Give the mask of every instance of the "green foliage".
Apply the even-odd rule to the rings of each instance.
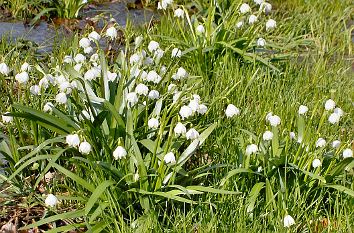
[[[259,23],[238,30],[236,23],[249,17],[238,13],[241,1],[198,1],[196,15],[187,15],[189,5],[181,6],[173,5],[172,9],[182,8],[186,14],[183,19],[174,17],[168,9],[158,25],[146,28],[124,30],[127,43],[122,51],[109,58],[99,47],[94,61],[63,63],[65,55],[75,56],[82,51],[77,38],[55,51],[52,59],[31,60],[30,81],[24,87],[14,80],[24,59],[20,47],[13,49],[5,43],[0,44],[5,52],[0,61],[12,64],[10,76],[1,76],[3,98],[2,113],[10,111],[15,121],[1,126],[6,135],[0,137],[0,153],[6,157],[8,165],[0,180],[4,184],[10,184],[13,190],[26,190],[32,194],[50,171],[56,174],[55,179],[45,184],[46,192],[56,194],[60,201],[42,220],[23,229],[27,229],[59,219],[74,218],[84,221],[50,230],[56,232],[85,227],[90,231],[185,232],[245,232],[314,232],[318,231],[347,232],[351,230],[354,219],[353,158],[343,158],[343,150],[352,148],[353,126],[353,82],[350,66],[345,60],[351,53],[350,30],[344,22],[349,21],[348,1],[299,1],[276,2],[270,15],[259,14]],[[157,84],[148,82],[149,90],[156,89],[160,94],[160,101],[141,95],[136,105],[129,107],[126,102],[127,93],[134,91],[137,84],[145,82],[142,73],[134,76],[137,67],[148,72],[154,70],[161,75],[162,81]],[[197,92],[208,105],[207,115],[197,115],[183,120],[179,114],[181,106],[188,104]],[[38,96],[31,95],[29,88],[43,78],[60,80],[61,76],[78,87],[68,91],[52,84]],[[189,128],[194,128],[201,133],[199,138],[189,141],[175,135],[173,129],[181,121]],[[332,111],[324,110],[324,102],[331,97],[344,112],[338,123],[332,124],[327,121]],[[68,145],[65,139],[68,134],[77,134],[81,142],[86,141],[93,147],[87,155]],[[46,102],[54,102],[58,92],[65,92],[68,99],[65,104],[57,104],[48,112],[42,112]],[[164,46],[165,55],[157,60],[157,54],[145,49],[151,39]],[[242,112],[232,118],[225,117],[225,107],[232,102]],[[270,111],[279,116],[282,124],[273,127],[265,118]],[[143,55],[143,49],[153,62],[130,62],[131,55]],[[188,79],[174,80],[174,75],[179,67],[184,67],[189,73]],[[267,32],[263,25],[269,17],[277,20],[277,29]],[[178,102],[173,100],[174,93],[168,90],[169,83],[177,84],[181,95]],[[100,75],[92,80],[87,78],[86,72],[100,64]],[[127,157],[116,160],[113,155],[119,145],[127,150]],[[288,213],[295,219],[295,224],[288,229],[284,229],[283,218]],[[170,58],[171,50],[176,47],[182,50],[182,58]],[[166,163],[163,156],[173,151],[176,163]],[[144,41],[135,45],[130,43],[142,30]],[[257,48],[256,41],[260,36],[268,41],[264,48]],[[147,122],[152,118],[159,118],[158,128],[151,128]],[[303,104],[309,107],[307,114],[298,114],[298,107]],[[326,139],[326,145],[322,147],[315,144],[320,137]],[[200,24],[204,26],[205,33],[197,34],[196,27]],[[247,148],[253,143],[259,149],[251,154]],[[273,137],[269,140],[262,137],[265,131],[272,132]],[[341,146],[333,148],[331,144],[335,140],[341,140]],[[311,165],[315,159],[320,159],[320,167]],[[250,1],[251,8],[258,14],[257,6]],[[61,210],[69,206],[72,210],[62,214]],[[120,79],[110,80],[111,72]],[[163,64],[166,68],[166,74],[160,73]],[[39,196],[39,200],[42,204],[45,197]],[[290,136],[293,131],[296,137]]]

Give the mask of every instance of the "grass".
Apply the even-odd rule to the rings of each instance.
[[[208,14],[199,14],[199,22],[205,22],[207,32],[212,34],[205,40],[192,34],[192,27],[169,15],[161,16],[160,23],[151,28],[129,28],[125,30],[127,41],[139,34],[157,41],[165,48],[176,46],[185,51],[191,49],[174,66],[182,66],[201,82],[193,89],[209,106],[208,114],[190,123],[197,126],[216,122],[218,126],[209,137],[188,166],[194,166],[226,164],[230,166],[210,170],[204,177],[196,178],[193,182],[197,184],[241,192],[237,195],[225,195],[209,193],[194,198],[199,204],[188,204],[169,201],[157,202],[151,210],[145,213],[134,203],[133,207],[123,202],[131,199],[121,199],[113,188],[105,193],[106,202],[110,203],[106,216],[101,216],[102,222],[109,222],[116,232],[281,232],[352,232],[354,227],[353,170],[345,171],[340,167],[343,162],[341,155],[344,148],[353,148],[353,83],[351,30],[348,26],[349,20],[353,17],[351,1],[316,1],[272,1],[275,13],[269,16],[277,20],[278,28],[269,34],[255,26],[252,30],[234,31],[234,23],[239,20],[238,14],[215,10],[215,18],[210,6]],[[244,152],[247,145],[251,143],[262,144],[262,135],[265,130],[278,131],[281,154],[278,159],[273,142],[271,151],[266,149],[248,160]],[[22,142],[16,127],[4,130],[9,137],[13,147],[24,146],[33,141],[33,124],[21,119],[17,123],[23,134]],[[248,51],[253,48],[255,39],[261,36],[269,43],[269,50],[257,52],[258,57],[252,59],[219,42],[229,43],[238,38],[243,38],[246,42],[238,47]],[[59,163],[91,183],[100,183],[105,175],[78,161],[69,165],[62,159]],[[3,41],[0,46],[4,55],[0,58],[18,68],[24,59],[19,56],[31,59],[32,52],[13,45],[14,50]],[[62,184],[59,179],[47,187],[52,191],[67,192],[87,199],[87,191],[68,178]],[[324,102],[331,97],[345,113],[338,125],[330,125],[327,120],[329,114],[323,109]],[[319,137],[323,137],[329,143],[338,138],[342,143],[341,149],[316,149],[314,144]],[[33,181],[22,181],[32,173],[28,168],[15,178],[16,183],[30,194]],[[305,129],[304,144],[310,148],[308,152],[287,136],[292,131],[299,135],[298,127]],[[13,81],[2,81],[3,105],[0,112],[11,111],[8,95],[11,91],[5,83]],[[223,111],[230,102],[241,110],[241,115],[226,120]],[[239,165],[256,172],[260,165],[264,170],[258,173],[243,172],[231,177],[222,184],[223,178],[231,171],[237,171]],[[270,111],[281,117],[281,125],[274,129],[264,119]],[[72,52],[69,41],[55,51],[55,58]],[[302,126],[297,111],[302,103],[310,108]],[[296,224],[287,230],[283,225],[283,218],[287,213],[294,217]],[[313,169],[310,164],[314,158],[322,158],[323,169]],[[63,207],[82,208],[85,202],[68,201]],[[48,56],[38,62],[47,72],[51,67]],[[26,103],[19,91],[17,98],[13,94],[13,102]],[[268,59],[278,70],[263,62],[260,58]],[[39,203],[43,202],[39,194],[32,196]],[[341,172],[336,176],[329,176],[337,168]],[[39,141],[49,135],[37,135]],[[224,21],[216,22],[220,14]],[[18,160],[24,153],[17,153]],[[29,105],[38,107],[34,104],[27,100]],[[121,203],[121,208],[112,203]],[[353,164],[352,160],[347,159],[348,164]],[[93,162],[99,158],[91,157]],[[268,156],[271,161],[263,160]],[[234,7],[239,5],[235,0]],[[122,215],[118,210],[127,213]],[[49,95],[53,99],[54,92]],[[328,160],[327,155],[333,156]],[[291,165],[296,164],[300,169]]]

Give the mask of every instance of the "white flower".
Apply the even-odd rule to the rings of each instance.
[[[314,159],[312,162],[312,166],[313,168],[317,168],[317,167],[321,166],[322,163],[321,162],[319,159]]]
[[[296,136],[294,132],[290,132],[289,136],[290,136],[291,139],[295,139]]]
[[[340,117],[344,115],[344,111],[340,108],[338,107],[334,109],[334,113],[338,114]]]
[[[106,34],[106,36],[113,40],[114,39],[117,37],[117,31],[115,27],[113,26],[111,26],[111,27],[107,29]]]
[[[256,23],[258,19],[256,15],[250,15],[250,16],[248,21],[250,25],[251,23],[251,25],[255,23],[255,21]]]
[[[93,48],[90,46],[85,48],[84,47],[84,52],[85,54],[89,54],[93,52]]]
[[[159,50],[159,43],[155,41],[150,41],[149,45],[148,46],[148,50],[151,52],[153,52],[157,50],[158,48]]]
[[[180,58],[182,54],[182,51],[178,48],[174,48],[172,51],[171,56],[172,58],[176,57]]]
[[[240,6],[239,10],[241,14],[244,14],[251,11],[251,9],[249,5],[245,3],[244,3]]]
[[[77,89],[78,87],[78,82],[75,80],[74,80],[70,83],[71,89]]]
[[[238,115],[240,114],[240,110],[235,106],[233,104],[229,104],[226,109],[225,112],[226,117],[229,118],[234,117],[232,116]]]
[[[176,160],[174,154],[171,152],[167,153],[164,157],[164,160],[166,164],[172,163],[171,164],[177,163],[176,162]]]
[[[244,22],[242,21],[240,21],[236,23],[236,27],[239,28],[241,28],[243,26]]]
[[[2,121],[5,123],[11,123],[13,121],[13,117],[11,116],[2,115]],[[11,112],[7,112],[4,114],[8,114]]]
[[[343,150],[343,158],[348,158],[353,157],[353,151],[351,149],[347,148],[348,149]]]
[[[272,19],[269,19],[266,23],[266,29],[267,31],[275,28],[276,26],[276,21]]]
[[[43,110],[45,112],[50,112],[54,106],[51,102],[48,102],[44,105]]]
[[[286,215],[284,218],[284,227],[288,228],[293,225],[295,224],[295,220],[289,215]]]
[[[113,156],[116,160],[121,159],[126,157],[127,153],[127,152],[124,147],[120,146],[119,146],[114,150],[113,155]]]
[[[135,91],[138,95],[142,95],[146,96],[148,94],[149,90],[147,86],[141,83],[137,85],[135,89]]]
[[[76,64],[74,67],[75,71],[80,72],[82,65],[83,64],[78,63],[80,64]]]
[[[30,71],[31,70],[31,66],[26,62],[24,62],[21,67],[21,71],[24,71],[22,72],[26,71]]]
[[[62,75],[58,75],[60,76],[55,76],[54,79],[54,84],[56,85],[60,85],[62,83],[67,81],[67,79]]]
[[[272,9],[272,5],[269,3],[265,2],[261,4],[260,5],[260,11],[262,11],[266,13],[267,14],[269,14],[270,13]]]
[[[340,115],[336,113],[332,113],[329,117],[328,120],[331,124],[335,124],[339,122],[340,120]]]
[[[70,63],[68,64],[73,63],[74,59],[71,57],[73,56],[67,55],[65,56],[64,57],[63,62],[66,63]]]
[[[96,31],[92,31],[88,36],[89,40],[94,41],[99,41],[101,38],[100,33],[99,35]]]
[[[85,62],[86,58],[85,56],[79,53],[79,54],[76,55],[74,59],[76,63],[81,63]]]
[[[67,135],[66,138],[66,143],[71,147],[75,147],[79,146],[80,142],[80,139],[78,135],[76,134],[69,134],[71,135]]]
[[[157,118],[152,118],[148,120],[148,127],[151,129],[157,129],[159,125],[159,122]]]
[[[84,77],[85,80],[90,81],[91,81],[97,77],[96,74],[96,73],[93,69],[89,69],[89,70],[85,72]]]
[[[308,111],[308,107],[304,105],[300,105],[299,110],[298,108],[298,113],[299,115],[303,115]]]
[[[54,207],[56,204],[57,206],[58,201],[57,197],[52,194],[50,194],[46,197],[45,201],[45,205],[47,206]]]
[[[199,102],[200,102],[201,98],[198,94],[193,94],[192,97],[193,95],[193,99]]]
[[[108,80],[112,82],[115,81],[118,75],[118,74],[113,72],[107,71],[107,76]]]
[[[65,93],[61,92],[62,93],[57,94],[55,99],[57,103],[61,104],[65,104],[67,101],[67,97]]]
[[[167,71],[167,70],[166,66],[161,66],[160,71],[160,75],[164,75]]]
[[[152,70],[154,71],[150,71],[147,75],[146,80],[150,82],[152,82],[156,84],[160,82],[162,78],[160,78],[162,77],[155,72],[157,71]]]
[[[144,61],[144,65],[149,66],[154,64],[154,59],[150,57],[146,57]],[[161,51],[159,50],[158,49],[155,53],[156,57],[154,58],[158,59],[159,56],[161,56],[160,58],[162,57],[163,53],[162,55],[157,53],[159,52],[157,51]]]
[[[178,68],[176,75],[178,80],[181,79],[187,78],[188,76],[188,74],[186,70],[182,67]]]
[[[193,140],[198,138],[199,136],[198,130],[197,132],[194,128],[189,129],[186,133],[186,138],[190,140]]]
[[[140,54],[134,53],[136,54],[131,55],[130,60],[129,58],[130,64],[132,64],[139,63],[143,58]]]
[[[136,93],[135,92],[131,92],[126,95],[126,99],[130,107],[134,106],[138,101],[138,97]]]
[[[273,136],[273,133],[271,131],[267,131],[263,133],[263,140],[267,141],[272,140]]]
[[[47,89],[49,85],[49,82],[47,78],[45,77],[40,80],[38,85],[40,88]]]
[[[178,136],[186,134],[186,128],[182,123],[178,122],[175,127],[174,130],[175,135]]]
[[[203,25],[199,24],[196,28],[196,32],[199,36],[200,35],[205,33],[205,29]]]
[[[176,17],[183,18],[184,14],[184,11],[181,9],[179,8],[174,11],[174,16]]]
[[[27,72],[22,72],[18,74],[16,74],[15,79],[21,84],[26,84],[29,79],[29,76]]]
[[[133,77],[136,78],[139,76],[142,71],[138,68],[135,66],[133,66],[130,70],[130,75],[132,79]]]
[[[68,81],[65,81],[61,83],[60,84],[59,86],[60,92],[63,92],[67,94],[70,94],[72,90],[71,85]]]
[[[326,143],[325,139],[321,138],[319,138],[316,142],[316,147],[320,147],[321,148],[325,146],[326,144]]]
[[[8,66],[4,63],[0,63],[0,73],[6,76],[9,74],[10,70]]]
[[[208,109],[206,105],[202,104],[200,104],[197,110],[198,113],[202,115],[204,115],[207,111]]]
[[[262,47],[263,47],[267,44],[266,43],[265,39],[261,38],[260,37],[257,41],[257,46]]]
[[[154,57],[156,61],[160,60],[163,56],[164,55],[164,51],[162,49],[158,48],[154,53]],[[153,59],[150,60],[150,62],[148,57],[145,62],[147,62],[149,64],[153,64]]]
[[[30,87],[30,93],[33,95],[40,95],[40,87],[38,85],[34,85]]]
[[[247,146],[246,149],[246,155],[250,155],[257,152],[258,150],[258,146],[254,144],[251,144]]]
[[[258,5],[260,5],[266,0],[254,0],[254,3]]]
[[[148,95],[148,98],[154,100],[154,99],[158,99],[160,95],[158,91],[156,90],[151,90]]]
[[[268,120],[269,120],[270,125],[274,127],[278,126],[281,122],[281,121],[280,117],[276,115],[271,115],[273,116],[269,116]]]
[[[339,148],[339,147],[341,143],[339,140],[336,140],[332,142],[332,147],[335,148]]]
[[[92,46],[91,45],[91,43],[89,39],[84,37],[85,38],[80,39],[79,44],[80,47],[85,48]]]
[[[274,115],[272,114],[274,113],[271,112],[267,113],[267,114],[265,118],[267,122],[268,121],[269,123],[269,118]]]
[[[80,142],[79,151],[81,154],[85,154],[85,155],[90,153],[91,151],[91,145],[87,142],[85,141],[81,143]]]
[[[172,4],[173,0],[163,0],[160,2],[158,2],[158,6],[157,8],[161,10],[161,9],[166,10],[168,5]]]
[[[335,108],[336,104],[332,99],[328,99],[325,103],[325,108],[327,111],[332,110]]]
[[[184,119],[189,117],[192,116],[193,112],[193,110],[188,106],[184,106],[186,105],[182,106],[179,112],[179,113],[182,118],[183,121]]]
[[[193,114],[198,110],[199,106],[198,100],[193,99],[193,101],[192,99],[188,105],[192,110],[193,112]]]

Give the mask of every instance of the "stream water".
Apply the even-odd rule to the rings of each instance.
[[[32,27],[25,24],[21,21],[13,22],[0,22],[0,38],[5,35],[9,36],[13,40],[22,39],[29,40],[36,43],[39,47],[39,52],[50,52],[56,35],[67,36],[70,34],[62,27],[54,27],[53,25],[46,22],[42,22],[38,25]],[[153,11],[146,9],[136,9],[128,10],[127,7],[128,0],[123,2],[112,2],[101,4],[96,7],[84,10],[80,15],[82,19],[92,18],[98,15],[102,14],[109,19],[111,15],[121,27],[125,27],[128,19],[135,25],[140,25],[150,21],[155,15]],[[102,27],[103,25],[100,20],[97,27]]]

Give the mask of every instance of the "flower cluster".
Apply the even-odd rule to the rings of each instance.
[[[245,24],[246,21],[250,27],[251,26],[255,24],[259,21],[262,14],[263,13],[267,15],[271,13],[272,9],[272,5],[269,3],[262,0],[256,0],[254,1],[259,10],[252,12],[252,9],[249,4],[245,3],[241,4],[239,7],[239,12],[241,16],[241,18],[236,24],[236,28],[241,29]],[[268,33],[269,32],[276,28],[277,24],[275,20],[273,19],[268,19],[265,23],[265,29]],[[257,39],[256,44],[259,47],[265,47],[267,43],[265,39],[261,37]]]

